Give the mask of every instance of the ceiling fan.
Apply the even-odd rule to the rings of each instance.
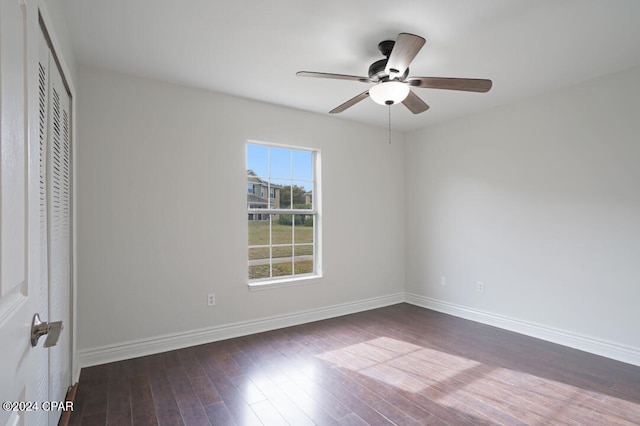
[[[401,102],[414,114],[425,112],[429,107],[423,100],[412,91],[411,87],[453,90],[476,92],[488,92],[492,86],[492,81],[485,79],[452,78],[430,77],[408,77],[410,64],[425,43],[425,39],[419,36],[407,33],[399,33],[395,41],[387,40],[378,43],[378,49],[386,58],[374,62],[369,68],[368,77],[329,73],[302,71],[297,72],[296,76],[349,80],[375,84],[372,87],[328,112],[332,114],[342,112],[369,96],[377,103],[383,105],[391,105]]]

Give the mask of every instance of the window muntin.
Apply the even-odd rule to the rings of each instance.
[[[284,279],[310,277],[318,274],[318,213],[314,195],[317,193],[316,171],[317,151],[298,148],[268,145],[257,143],[247,143],[247,182],[261,185],[262,192],[254,191],[262,197],[247,195],[248,229],[248,273],[249,283],[261,283]]]

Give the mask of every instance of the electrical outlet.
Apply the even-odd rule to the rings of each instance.
[[[447,284],[446,278],[445,276],[441,276],[441,278],[440,282],[441,286],[446,286]]]
[[[484,291],[484,283],[482,282],[477,282],[477,291],[481,293],[485,292]]]
[[[207,298],[207,302],[208,306],[214,306],[216,303],[215,294],[211,293],[213,294],[208,294]]]

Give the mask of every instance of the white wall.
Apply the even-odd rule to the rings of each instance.
[[[405,135],[406,193],[406,291],[437,305],[495,315],[566,332],[640,352],[640,231],[640,68],[635,68],[484,113],[434,126]],[[485,291],[481,295],[475,288],[477,280],[485,283]],[[447,286],[441,286],[441,276],[446,276]]]
[[[78,71],[78,348],[82,354],[212,327],[249,322],[407,292],[408,301],[455,308],[452,312],[475,312],[536,326],[632,352],[634,363],[640,353],[638,301],[640,297],[640,141],[640,67],[469,117],[447,122],[405,135],[394,135],[395,144],[387,144],[387,130],[223,95],[82,67]],[[249,139],[321,148],[323,161],[324,279],[308,285],[250,293],[246,284],[246,247],[244,143]],[[206,293],[216,292],[217,306],[206,307]],[[474,290],[477,280],[486,283],[483,295]],[[440,286],[440,277],[446,276],[447,286]]]
[[[403,147],[401,134],[393,136],[399,143],[388,144],[386,128],[375,129],[327,116],[307,113],[233,97],[88,68],[80,66],[78,97],[78,260],[78,350],[82,351],[179,333],[396,294],[404,290],[404,236]],[[246,282],[246,195],[245,144],[248,139],[320,148],[322,157],[324,278],[309,285],[249,292]],[[217,306],[206,307],[206,293],[216,293]]]

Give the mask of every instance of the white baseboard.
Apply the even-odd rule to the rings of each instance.
[[[584,351],[634,365],[640,366],[640,349],[614,343],[545,326],[530,322],[491,313],[446,302],[411,293],[405,293],[405,302],[418,306],[511,331]]]
[[[78,360],[77,365],[81,368],[154,354],[187,347],[273,330],[277,329],[369,310],[404,302],[404,292],[389,295],[314,309],[287,314],[205,328],[179,333],[170,334],[105,346],[80,350],[78,354]]]
[[[529,322],[442,301],[411,293],[397,293],[395,294],[288,314],[269,317],[183,332],[81,350],[77,354],[77,373],[78,377],[81,368],[148,355],[277,329],[369,310],[404,302],[443,313],[508,330],[627,363],[640,367],[640,349],[592,338]]]

